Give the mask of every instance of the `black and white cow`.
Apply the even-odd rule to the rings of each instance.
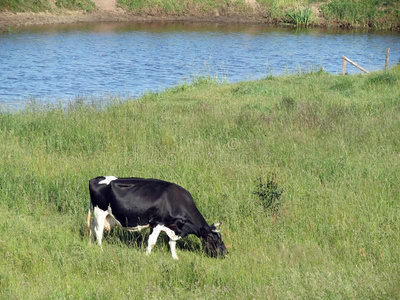
[[[194,234],[200,238],[207,253],[214,257],[223,257],[228,253],[216,227],[221,224],[213,224],[209,226],[197,208],[190,193],[183,188],[173,183],[154,179],[132,178],[117,178],[112,176],[92,178],[89,182],[89,188],[94,217],[90,223],[91,212],[89,208],[87,223],[87,230],[90,229],[89,242],[93,242],[94,233],[100,246],[104,230],[110,231],[114,226],[118,225],[131,231],[138,231],[145,228],[151,228],[152,232],[149,237],[148,246],[146,254],[150,254],[162,230],[169,236],[169,243],[173,258],[178,259],[176,252],[176,241],[190,234]]]

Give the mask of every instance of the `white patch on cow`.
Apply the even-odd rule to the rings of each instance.
[[[180,239],[181,239],[181,237],[175,234],[175,232],[169,228],[162,225],[157,225],[160,226],[161,226],[161,230],[165,232],[171,240],[176,241]]]
[[[175,232],[169,228],[164,226],[162,226],[162,230],[167,234],[170,239],[169,243],[171,251],[172,257],[173,259],[178,260],[178,257],[176,251],[176,241],[180,239],[181,237],[175,234]]]
[[[172,255],[172,257],[173,259],[178,260],[178,257],[176,251],[176,241],[170,240],[169,243]]]
[[[134,227],[128,227],[126,228],[128,231],[135,232],[143,230],[141,229],[145,229],[150,228],[150,225],[149,224],[145,225],[141,225]]]
[[[90,232],[91,230],[90,236],[94,230],[94,234],[95,233],[98,245],[100,245],[101,246],[103,234],[103,232],[105,225],[106,220],[108,213],[107,211],[101,210],[97,205],[94,209],[94,218],[92,222],[91,221],[91,225]]]
[[[146,256],[150,254],[157,241],[159,235],[161,231],[164,231],[168,236],[170,240],[169,243],[171,249],[172,257],[177,260],[178,258],[176,251],[176,241],[180,239],[181,237],[175,234],[175,232],[169,228],[163,225],[157,225],[153,230],[152,234],[149,237],[148,243],[148,247],[146,252]]]
[[[118,179],[117,177],[113,176],[105,176],[104,175],[105,179],[100,181],[98,184],[104,184],[108,185],[111,181]]]
[[[148,241],[148,247],[146,253],[146,255],[149,255],[151,253],[152,249],[155,245],[157,241],[159,234],[160,234],[162,225],[157,225],[153,230],[153,231],[150,235]]]

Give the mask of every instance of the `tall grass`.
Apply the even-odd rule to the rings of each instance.
[[[397,298],[400,291],[400,215],[398,175],[400,171],[399,80],[400,68],[388,72],[339,77],[319,72],[310,74],[275,77],[235,84],[219,84],[213,80],[198,80],[192,85],[183,85],[161,93],[151,93],[137,100],[121,102],[112,99],[106,107],[81,102],[69,107],[44,108],[37,106],[13,113],[0,113],[0,283],[0,299],[91,298],[219,299],[314,298],[354,299]],[[193,195],[198,207],[209,222],[222,221],[222,235],[230,253],[228,258],[221,260],[206,258],[196,237],[186,238],[178,244],[179,262],[171,260],[167,240],[162,238],[149,258],[144,254],[148,231],[137,234],[116,230],[106,236],[103,248],[88,244],[83,231],[89,200],[87,179],[103,175],[152,177],[173,181],[187,188]],[[278,218],[272,213],[279,209]]]
[[[391,26],[395,28],[400,16],[400,2],[391,0],[387,1],[383,0],[365,0],[361,1],[349,0],[334,0],[323,4],[321,7],[323,14],[330,22],[338,22],[349,25],[357,26],[380,27]]]
[[[303,8],[305,9],[301,9],[293,10],[288,12],[288,16],[291,22],[295,24],[296,24],[297,27],[308,27],[310,23],[312,14],[312,12],[310,8]]]
[[[213,15],[217,12],[224,15],[238,13],[243,13],[247,7],[244,0],[231,1],[231,0],[212,1],[208,0],[192,0],[188,1],[184,0],[169,0],[165,1],[155,0],[118,0],[119,3],[124,9],[138,13],[157,13],[159,14],[164,13],[178,15]]]

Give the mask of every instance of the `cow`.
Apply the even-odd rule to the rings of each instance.
[[[89,243],[93,243],[93,238],[95,234],[98,245],[102,245],[103,230],[109,231],[117,225],[130,231],[139,231],[146,228],[151,228],[146,254],[149,255],[156,243],[159,234],[163,231],[168,235],[173,260],[178,258],[176,251],[176,241],[192,233],[200,238],[206,253],[212,257],[223,257],[228,253],[222,240],[220,232],[217,228],[221,223],[209,225],[198,210],[190,193],[177,184],[156,179],[148,179],[132,177],[128,178],[119,178],[112,176],[102,176],[89,180],[89,189],[91,202],[87,218],[86,230],[89,234]],[[94,217],[91,222],[91,209]]]

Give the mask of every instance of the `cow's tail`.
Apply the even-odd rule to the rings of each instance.
[[[88,208],[88,213],[86,221],[85,236],[88,236],[90,228],[91,218],[91,211],[93,208],[92,204],[90,202],[89,210]]]

